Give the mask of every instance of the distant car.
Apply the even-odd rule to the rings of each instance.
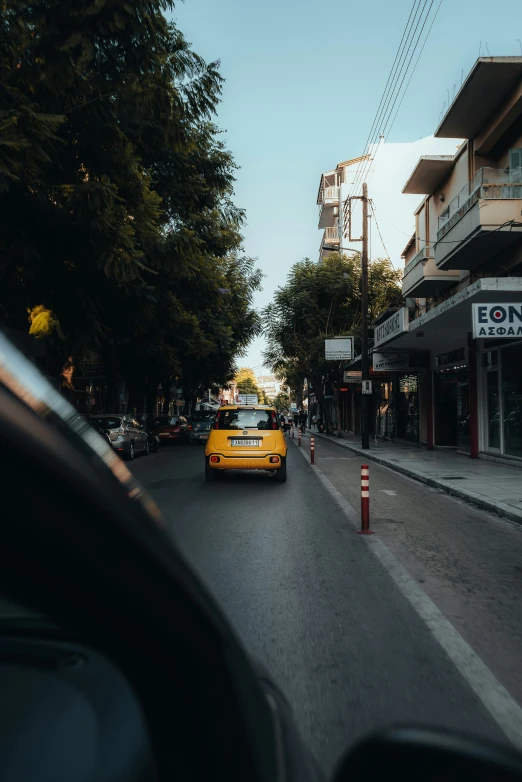
[[[187,420],[192,429],[189,433],[189,441],[193,443],[206,443],[215,420],[215,412],[201,411],[187,418]]]
[[[119,414],[104,414],[102,415],[86,416],[86,420],[95,428],[106,436],[112,448],[127,460],[133,460],[137,454],[147,455],[150,450],[147,433],[140,422],[132,416]]]
[[[219,409],[205,449],[205,476],[207,481],[213,481],[226,470],[264,470],[274,472],[276,481],[285,483],[287,475],[287,443],[275,407],[259,405],[226,405]]]
[[[153,432],[158,435],[162,444],[173,443],[188,442],[190,433],[192,427],[184,416],[160,416],[153,419]]]

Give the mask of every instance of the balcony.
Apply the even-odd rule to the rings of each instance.
[[[521,211],[522,207],[522,168],[510,169],[495,169],[486,167],[480,169],[472,180],[466,184],[439,218],[437,240],[435,247],[435,261],[438,269],[472,269],[480,265],[510,245],[522,239]]]
[[[402,285],[403,296],[414,298],[424,298],[436,296],[438,292],[454,285],[459,280],[459,271],[442,271],[437,268],[435,261],[433,248],[429,246],[424,246],[405,267]]]
[[[333,227],[329,227],[324,230],[321,240],[319,254],[320,260],[324,259],[332,252],[338,251],[340,246],[340,240],[338,222]]]
[[[319,202],[319,228],[333,227],[336,219],[338,217],[339,201],[340,188],[337,186],[332,186],[323,188]]]

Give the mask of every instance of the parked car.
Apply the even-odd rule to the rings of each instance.
[[[148,437],[149,447],[150,452],[156,452],[161,441],[159,436],[154,429],[154,417],[151,415],[141,414],[137,414],[136,418],[140,424],[143,424]]]
[[[207,411],[200,411],[189,417],[187,417],[187,420],[192,429],[189,433],[189,441],[192,443],[206,443],[215,421],[215,413]]]
[[[139,421],[130,415],[112,414],[102,414],[104,415],[86,416],[86,420],[93,426],[104,433],[113,449],[126,459],[133,460],[137,454],[148,454],[150,450],[147,432]]]
[[[158,435],[162,444],[180,442],[188,442],[190,432],[192,427],[184,416],[175,416],[171,417],[165,416],[159,416],[154,419],[153,424],[153,432]]]

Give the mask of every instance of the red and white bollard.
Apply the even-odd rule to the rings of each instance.
[[[310,463],[314,465],[315,459],[315,440],[314,436],[311,436],[310,441]]]
[[[298,428],[298,447],[301,447],[301,429],[299,425]]]
[[[361,465],[361,529],[357,531],[360,534],[375,534],[370,530],[369,523],[369,469],[368,465]]]

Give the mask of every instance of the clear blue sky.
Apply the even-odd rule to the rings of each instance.
[[[304,257],[317,258],[321,235],[317,228],[316,194],[321,173],[334,167],[339,162],[361,154],[412,5],[412,0],[223,0],[188,0],[178,3],[173,17],[197,53],[209,60],[221,60],[221,72],[226,81],[217,122],[226,132],[226,141],[239,166],[234,201],[248,212],[244,232],[246,253],[256,258],[265,274],[264,290],[257,298],[257,307],[267,304],[275,287],[284,283],[289,266]],[[500,0],[493,4],[483,1],[444,0],[388,141],[414,141],[434,132],[444,103],[477,59],[482,41],[482,54],[501,55],[521,55],[518,37],[522,38],[521,0]],[[263,340],[255,340],[240,365],[259,366]]]

